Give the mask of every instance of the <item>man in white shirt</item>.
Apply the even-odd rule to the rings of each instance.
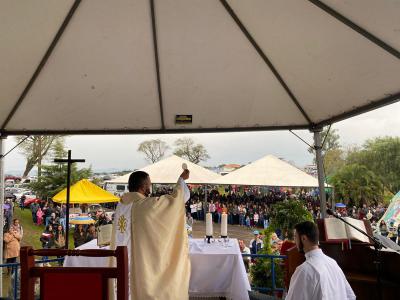
[[[190,210],[192,218],[196,218],[197,216],[196,217],[197,211],[197,204],[193,201],[190,205]]]
[[[306,261],[296,268],[295,272],[291,278],[290,285],[286,300],[334,300],[338,299],[345,300],[350,300],[357,299],[347,280],[343,272],[338,265],[335,260],[325,255],[318,246],[318,237],[319,235],[317,226],[312,222],[307,221],[295,225],[295,239],[296,245],[299,251],[305,253]]]
[[[246,246],[243,240],[239,240],[239,247],[242,255],[243,254],[251,254],[250,249],[247,247]],[[250,262],[251,259],[250,256],[245,256],[247,257],[243,257],[243,261],[245,265],[246,272],[250,271],[249,270],[249,266]]]

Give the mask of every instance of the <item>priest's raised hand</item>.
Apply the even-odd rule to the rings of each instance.
[[[187,180],[189,178],[190,172],[188,169],[184,169],[184,170],[180,176],[183,180]]]

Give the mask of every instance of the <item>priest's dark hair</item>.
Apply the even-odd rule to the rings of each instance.
[[[310,242],[316,245],[318,244],[319,238],[319,233],[318,228],[316,224],[310,221],[304,221],[306,222],[297,223],[299,224],[295,225],[295,229],[297,233],[299,236],[304,235],[307,237]]]
[[[142,187],[144,183],[147,179],[149,176],[146,172],[140,171],[135,171],[130,175],[128,183],[128,188],[129,192],[134,192],[138,191],[138,189]]]

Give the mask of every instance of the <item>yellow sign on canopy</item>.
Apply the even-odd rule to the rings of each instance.
[[[87,179],[83,179],[71,186],[70,193],[70,204],[80,204],[85,203],[85,204],[113,202],[119,202],[120,198],[114,195],[94,184]],[[66,199],[67,189],[65,188],[53,197],[54,202],[62,203],[66,203]]]

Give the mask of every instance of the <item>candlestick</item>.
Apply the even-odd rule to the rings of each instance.
[[[227,215],[226,213],[222,213],[221,220],[221,237],[227,237],[228,233],[227,235]]]
[[[206,236],[213,236],[213,230],[212,215],[211,213],[207,213],[206,216]]]
[[[211,243],[211,239],[214,237],[210,236],[207,236],[206,235],[205,240],[209,245]]]

